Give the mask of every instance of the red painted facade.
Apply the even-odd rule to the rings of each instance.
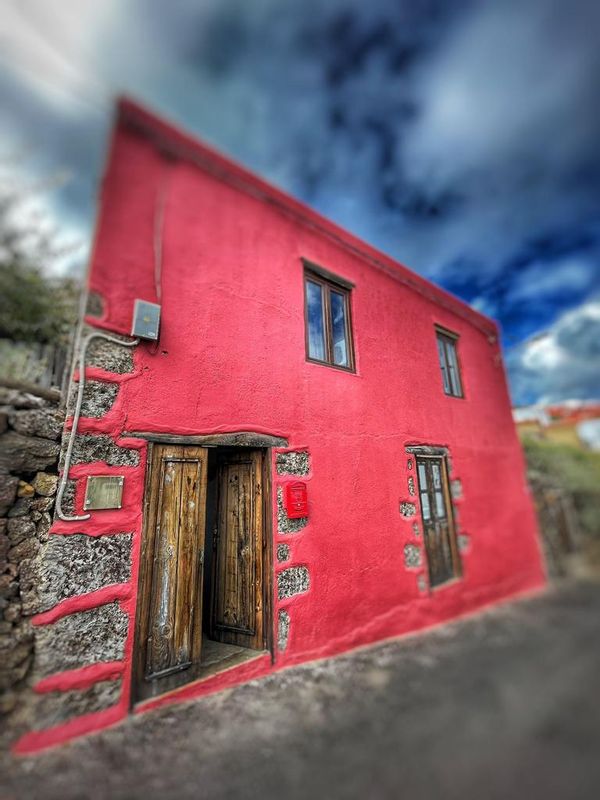
[[[275,626],[279,609],[288,609],[291,620],[288,648],[228,671],[144,704],[143,709],[209,692],[295,664],[420,629],[543,585],[544,576],[533,509],[525,480],[522,455],[514,427],[495,323],[265,183],[130,103],[122,101],[103,185],[89,284],[104,300],[104,316],[87,321],[108,331],[129,335],[135,297],[162,304],[160,342],[139,344],[134,353],[135,371],[122,377],[89,368],[86,377],[120,382],[116,403],[103,419],[81,419],[79,433],[107,433],[119,444],[140,449],[140,467],[111,468],[102,463],[74,466],[70,475],[78,480],[76,511],[82,512],[85,475],[126,474],[124,504],[120,510],[95,512],[87,523],[55,522],[53,535],[134,533],[132,581],[65,602],[88,608],[116,598],[131,617],[124,662],[94,665],[46,680],[37,690],[87,686],[111,672],[124,674],[124,689],[119,705],[46,731],[28,733],[17,749],[28,752],[115,722],[128,713],[142,517],[146,443],[126,434],[143,431],[186,435],[244,431],[262,432],[288,439],[290,450],[309,450],[311,468],[306,480],[309,508],[309,523],[298,533],[279,534],[273,507],[274,549],[279,541],[290,545],[290,561],[274,565],[273,598]],[[424,544],[414,536],[413,521],[399,514],[400,502],[419,503],[408,491],[408,445],[446,446],[452,462],[452,477],[462,483],[462,497],[455,500],[458,530],[470,543],[462,553],[463,577],[432,591],[422,585],[428,566],[406,568],[403,549],[407,543]],[[355,284],[350,297],[357,374],[306,361],[302,257]],[[465,398],[444,395],[436,346],[435,323],[457,333]],[[310,575],[310,590],[279,602],[275,575],[291,565],[306,565]],[[160,223],[161,275],[155,274],[157,219]],[[273,491],[296,479],[272,471]],[[35,620],[42,625],[62,614],[59,606]]]

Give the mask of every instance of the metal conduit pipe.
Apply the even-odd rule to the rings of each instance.
[[[87,348],[93,339],[102,339],[112,343],[131,348],[139,343],[139,338],[131,341],[124,341],[113,336],[98,332],[93,332],[84,339],[79,356],[79,380],[77,396],[73,416],[73,420],[66,452],[64,461],[63,470],[56,501],[56,514],[62,521],[82,521],[90,518],[91,514],[75,515],[71,516],[64,513],[62,509],[63,496],[68,481],[71,458],[81,410],[85,385],[85,368]]]

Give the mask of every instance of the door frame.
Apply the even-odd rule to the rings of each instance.
[[[454,509],[450,487],[450,472],[448,462],[449,454],[446,448],[429,446],[412,446],[405,449],[413,457],[416,477],[416,488],[420,518],[423,529],[423,547],[427,561],[427,567],[429,578],[430,591],[435,591],[451,584],[463,577],[462,562],[458,548],[456,522],[454,516]],[[427,549],[427,539],[422,507],[418,471],[418,459],[439,461],[441,465],[442,488],[447,515],[453,575],[446,580],[435,584],[431,584],[430,555]]]
[[[145,543],[151,534],[148,529],[150,521],[151,489],[153,473],[154,444],[170,444],[214,449],[220,446],[260,450],[262,454],[261,474],[262,484],[262,527],[263,607],[264,619],[263,628],[264,650],[270,653],[272,663],[274,659],[274,641],[273,594],[274,588],[272,479],[272,447],[287,446],[287,441],[279,437],[248,432],[204,435],[200,436],[181,436],[170,434],[132,433],[126,435],[147,440],[147,444],[140,540],[138,551],[138,573],[136,583],[136,610],[130,676],[130,694],[129,705],[131,709],[145,700],[136,697],[137,684],[141,677],[141,653],[143,644],[140,640],[142,616],[148,604],[141,599],[142,584],[145,574],[144,563]],[[187,684],[183,682],[182,686],[195,683],[194,678]],[[173,690],[167,689],[165,694]]]

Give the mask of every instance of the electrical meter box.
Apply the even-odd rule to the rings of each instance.
[[[159,332],[161,305],[138,299],[136,299],[134,303],[133,317],[131,335],[135,337],[147,340],[158,340]]]

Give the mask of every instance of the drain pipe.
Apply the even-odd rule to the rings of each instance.
[[[71,516],[63,512],[62,507],[63,496],[66,488],[74,443],[81,411],[85,382],[85,368],[87,347],[95,339],[101,339],[119,345],[131,348],[140,342],[137,338],[130,341],[124,341],[100,332],[92,332],[84,339],[79,356],[79,378],[77,395],[70,434],[65,456],[62,475],[57,495],[55,511],[57,516],[64,521],[82,521],[90,518],[91,514],[75,515]]]

